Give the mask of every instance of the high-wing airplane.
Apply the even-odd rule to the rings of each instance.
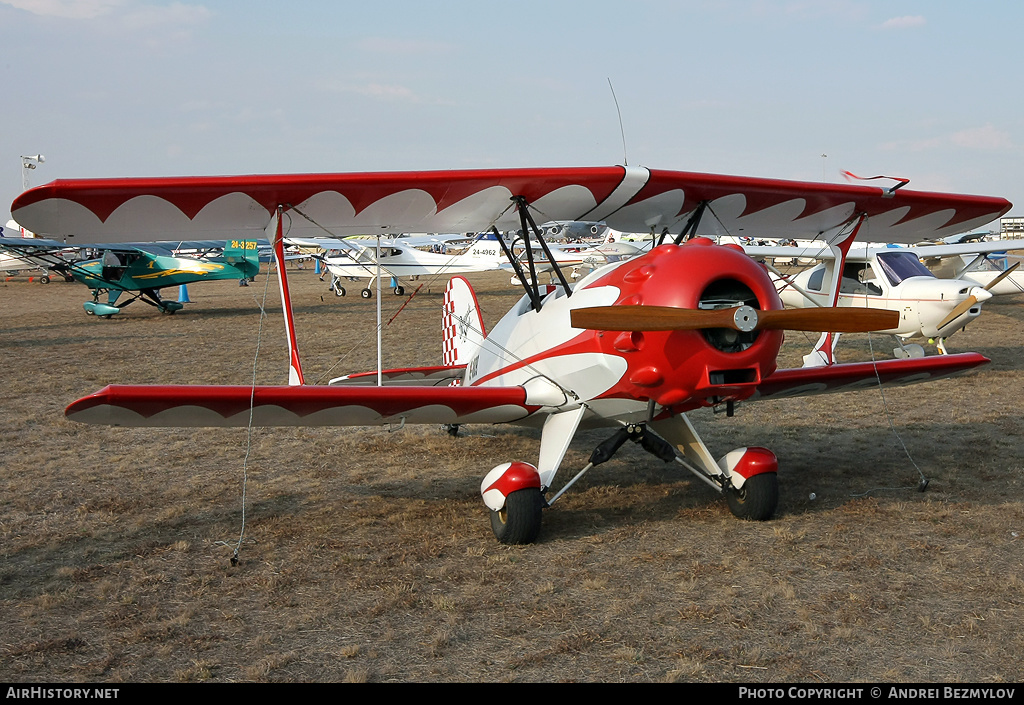
[[[434,235],[381,239],[379,246],[375,239],[286,238],[286,243],[323,249],[329,254],[320,258],[332,276],[330,288],[338,296],[345,296],[344,279],[369,279],[367,286],[360,291],[361,298],[371,298],[373,285],[378,276],[392,278],[395,296],[405,295],[404,278],[443,275],[447,276],[512,268],[508,255],[525,264],[530,259],[521,235],[509,234],[502,235],[486,232],[473,235]],[[589,247],[549,245],[546,250],[534,242],[531,248],[536,274],[554,270],[548,259],[549,254],[561,268],[571,268],[573,279],[581,267],[594,267],[607,261],[605,255]]]
[[[39,238],[0,238],[0,249],[22,258],[29,258],[84,284],[92,290],[93,299],[82,304],[87,314],[108,318],[120,312],[122,308],[138,300],[156,307],[163,313],[173,314],[184,307],[182,303],[162,299],[160,288],[213,280],[231,279],[249,281],[260,271],[257,240],[235,240],[216,242],[163,242],[123,244],[96,244],[78,247],[102,250],[102,257],[89,260],[76,260],[66,257],[67,245],[57,241]],[[174,250],[184,246],[204,251],[203,257],[176,256]],[[120,296],[129,294],[129,299],[118,304]],[[99,299],[105,293],[107,300],[103,302]],[[217,251],[217,256],[211,256],[210,251]]]
[[[49,283],[50,279],[50,267],[44,262],[38,261],[30,257],[24,257],[5,252],[0,249],[0,272],[5,272],[11,274],[20,274],[24,272],[39,272],[39,280],[43,283]]]
[[[369,279],[369,283],[360,292],[361,298],[371,298],[373,286],[378,277],[390,277],[393,281],[394,294],[401,297],[406,292],[402,281],[412,277],[462,274],[500,269],[503,263],[499,248],[492,243],[490,247],[482,245],[477,239],[453,236],[419,236],[381,239],[379,245],[375,239],[298,238],[288,237],[285,243],[325,250],[327,254],[319,258],[332,276],[330,288],[338,296],[345,296],[344,280],[349,279]],[[465,241],[458,254],[447,254],[448,245],[459,241]]]
[[[0,272],[6,272],[12,274],[20,274],[24,272],[39,272],[38,280],[42,283],[49,283],[53,269],[53,260],[40,259],[29,254],[18,255],[6,250],[2,243],[9,240],[14,243],[32,242],[33,234],[27,232],[11,219],[5,226],[0,227]]]
[[[541,428],[539,462],[504,462],[487,473],[480,488],[497,538],[504,543],[530,543],[539,535],[542,513],[586,470],[609,459],[626,440],[633,440],[663,460],[677,462],[723,494],[737,517],[759,520],[771,517],[778,505],[777,458],[765,448],[740,447],[716,461],[685,416],[689,410],[722,406],[731,416],[737,402],[913,383],[965,371],[988,361],[975,353],[780,370],[776,362],[785,329],[855,331],[893,327],[898,313],[843,309],[785,310],[765,269],[735,246],[719,246],[700,235],[722,229],[804,237],[821,236],[842,249],[859,233],[886,240],[912,242],[974,228],[1005,213],[1011,205],[1004,199],[750,178],[614,167],[198,179],[60,181],[23,193],[11,207],[16,220],[41,233],[78,232],[91,238],[124,239],[139,221],[180,234],[267,233],[282,257],[283,216],[298,206],[333,232],[379,230],[444,232],[508,229],[520,218],[525,232],[532,208],[555,220],[598,220],[625,231],[657,230],[662,243],[643,255],[599,268],[571,287],[562,275],[557,286],[527,283],[525,296],[486,335],[473,291],[459,276],[450,281],[444,308],[444,359],[441,366],[377,372],[375,387],[370,375],[355,375],[337,385],[304,385],[285,270],[278,266],[289,349],[289,386],[112,385],[70,404],[66,417],[81,422],[133,426],[241,426],[515,423]],[[580,427],[610,427],[616,431],[593,451],[590,462],[554,496],[547,496],[570,443]]]
[[[1014,274],[1013,268],[987,278],[985,284],[974,280],[962,270],[959,278],[939,278],[921,262],[971,253],[983,257],[986,253],[1024,248],[1024,241],[1004,241],[1000,243],[970,243],[950,245],[924,245],[913,247],[856,246],[848,252],[841,270],[836,265],[836,257],[827,247],[803,248],[768,246],[748,246],[743,249],[754,258],[821,261],[815,266],[789,276],[775,269],[781,299],[787,307],[810,308],[830,305],[833,280],[840,271],[837,306],[858,308],[869,307],[899,311],[899,325],[879,332],[896,335],[900,346],[893,351],[899,356],[924,355],[921,346],[906,346],[902,342],[919,336],[934,340],[940,353],[946,353],[946,339],[981,314],[982,303],[994,295],[993,290]],[[804,361],[808,365],[827,364],[838,340],[838,336],[823,337]]]
[[[1007,240],[985,241],[973,240],[945,245],[927,245],[916,248],[922,262],[937,276],[941,278],[970,280],[984,286],[992,296],[1008,296],[1024,293],[1024,272],[1007,258],[1008,253],[1015,252],[1019,255],[1024,246],[1024,240]]]

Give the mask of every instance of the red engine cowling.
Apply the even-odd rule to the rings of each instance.
[[[776,360],[784,335],[777,329],[745,332],[720,328],[704,330],[595,332],[601,351],[623,357],[629,366],[626,375],[603,397],[647,398],[675,412],[748,398],[759,382],[776,370]],[[695,238],[682,245],[665,244],[612,270],[608,275],[594,282],[592,286],[616,286],[621,292],[616,304],[664,306],[686,309],[714,309],[748,305],[760,310],[779,310],[783,306],[765,269],[745,255],[740,247],[720,246],[705,238]]]

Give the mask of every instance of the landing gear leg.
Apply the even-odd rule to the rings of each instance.
[[[750,447],[735,449],[716,462],[685,414],[650,423],[652,427],[668,441],[661,441],[675,448],[675,461],[682,465],[707,484],[725,495],[731,512],[739,519],[762,521],[772,518],[777,508],[778,500],[777,457],[766,448]]]

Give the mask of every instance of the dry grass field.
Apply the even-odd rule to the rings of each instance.
[[[258,314],[267,276],[250,288],[221,281],[189,288],[192,303],[174,317],[138,303],[110,321],[84,315],[85,287],[61,282],[0,284],[0,349],[5,363],[0,425],[0,682],[272,681],[456,681],[1013,682],[1022,680],[1024,585],[1023,303],[996,301],[949,348],[983,352],[993,363],[963,377],[903,389],[741,405],[733,419],[698,411],[691,416],[716,456],[743,444],[769,446],[780,458],[781,501],[777,519],[764,523],[740,522],[705,484],[628,444],[615,459],[590,472],[548,512],[538,544],[507,548],[494,541],[478,488],[483,474],[501,461],[537,459],[537,432],[509,427],[468,427],[455,439],[435,427],[304,429],[128,429],[79,425],[63,419],[66,404],[109,383],[250,383],[284,383],[287,368],[279,296],[271,284],[263,328]],[[308,382],[375,368],[374,300],[334,297],[309,269],[292,273],[298,332]],[[424,288],[384,332],[385,366],[439,364],[441,282]],[[503,274],[473,276],[489,324],[519,296]],[[892,355],[890,338],[850,335],[840,345],[845,360]],[[567,480],[608,432],[587,432],[574,442],[558,480]],[[794,367],[810,346],[810,336],[789,334],[783,363]],[[387,319],[401,302],[388,292],[383,299]],[[229,561],[243,528],[245,522],[237,566]],[[931,482],[926,492],[918,492],[919,469]]]

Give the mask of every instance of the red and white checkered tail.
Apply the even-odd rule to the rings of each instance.
[[[486,332],[475,293],[467,280],[460,276],[450,278],[445,291],[443,318],[443,365],[466,365],[476,355],[486,336]]]

